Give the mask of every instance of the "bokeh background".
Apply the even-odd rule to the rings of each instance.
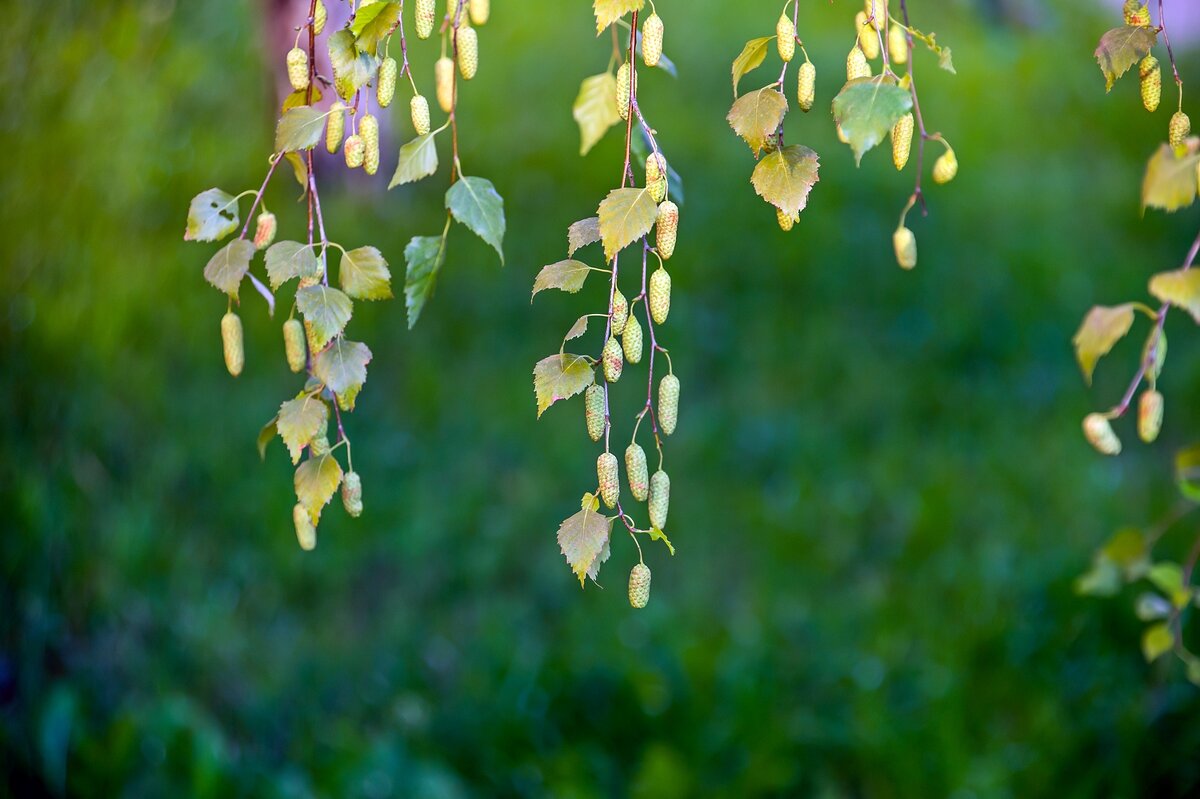
[[[260,463],[254,436],[297,383],[284,364],[277,326],[254,293],[244,291],[249,367],[236,381],[223,370],[217,326],[226,303],[200,276],[214,246],[181,242],[188,200],[201,189],[257,187],[270,145],[280,62],[256,2],[62,2],[6,6],[0,37],[0,359],[0,491],[6,518],[0,538],[0,793],[7,796],[390,797],[1169,797],[1200,791],[1200,700],[1175,661],[1143,663],[1131,592],[1104,601],[1075,596],[1071,583],[1116,526],[1152,522],[1174,504],[1169,456],[1200,430],[1200,340],[1183,314],[1171,315],[1164,439],[1121,456],[1103,461],[1081,440],[1079,418],[1120,394],[1140,346],[1125,341],[1085,388],[1069,340],[1089,305],[1143,297],[1148,274],[1177,266],[1196,229],[1196,212],[1139,215],[1138,189],[1143,162],[1164,135],[1169,108],[1146,115],[1129,79],[1107,96],[1090,52],[1115,12],[1090,3],[911,2],[914,21],[954,48],[957,78],[918,61],[923,110],[957,147],[963,170],[951,186],[930,191],[931,216],[915,221],[922,261],[911,275],[895,268],[889,236],[911,180],[874,151],[857,171],[824,110],[839,86],[855,3],[805,3],[801,31],[819,68],[819,109],[789,123],[789,135],[822,153],[822,177],[799,226],[786,236],[748,184],[753,158],[726,126],[729,63],[746,39],[773,31],[775,4],[660,2],[680,80],[643,75],[642,100],[686,186],[672,317],[663,334],[685,388],[681,425],[668,447],[675,556],[649,548],[655,588],[649,609],[632,613],[623,594],[633,546],[619,536],[600,583],[581,592],[556,548],[555,529],[594,482],[594,455],[576,401],[536,418],[529,371],[600,293],[528,295],[536,270],[564,255],[566,225],[589,214],[620,173],[616,134],[582,160],[570,108],[580,79],[606,67],[608,40],[595,41],[587,2],[497,3],[482,36],[482,71],[462,92],[462,151],[468,171],[491,178],[506,199],[508,266],[459,228],[435,299],[411,333],[400,301],[359,306],[350,329],[376,352],[351,428],[368,511],[356,522],[331,509],[314,554],[300,552],[290,525],[291,469],[278,441]],[[400,275],[407,239],[440,230],[444,170],[432,181],[386,194],[382,180],[328,181],[323,196],[331,237],[348,245],[377,244]],[[287,238],[300,235],[295,185],[283,174],[267,194]],[[1185,80],[1200,80],[1200,56],[1180,34]],[[413,48],[429,95],[434,45]],[[1164,539],[1164,554],[1187,550],[1188,524]],[[399,142],[392,133],[382,171],[390,174]]]

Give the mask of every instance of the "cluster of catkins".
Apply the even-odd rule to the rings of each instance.
[[[1161,68],[1158,60],[1152,53],[1145,56],[1139,65],[1140,92],[1144,107],[1150,112],[1156,111],[1160,103],[1162,90]],[[1184,148],[1185,141],[1191,130],[1189,116],[1180,109],[1171,116],[1168,127],[1168,142],[1178,152]],[[1152,26],[1150,8],[1140,0],[1126,0],[1123,10],[1124,22],[1127,26],[1148,28]]]

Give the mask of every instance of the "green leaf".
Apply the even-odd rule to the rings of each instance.
[[[755,38],[747,42],[742,51],[732,63],[732,73],[733,93],[736,98],[739,83],[741,78],[761,65],[766,57],[769,44],[777,40],[775,36]]]
[[[748,145],[757,156],[767,145],[768,141],[776,132],[788,110],[787,99],[773,84],[739,97],[732,106],[727,119],[732,128]]]
[[[657,218],[657,206],[648,189],[644,188],[613,189],[600,204],[598,211],[599,227],[607,261],[611,262],[620,250],[650,232]]]
[[[957,74],[953,62],[951,48],[947,47],[941,47],[936,50],[938,57],[938,67],[952,74]]]
[[[1130,527],[1120,529],[1106,543],[1100,551],[1100,555],[1125,571],[1128,579],[1135,579],[1145,571],[1148,565],[1147,559],[1149,552],[1145,536],[1139,529]]]
[[[431,131],[408,142],[400,148],[397,167],[387,189],[418,181],[433,174],[437,171],[439,163],[435,139],[436,131]]]
[[[315,357],[313,370],[315,375],[325,386],[338,395],[357,392],[365,383],[367,377],[366,368],[372,357],[371,351],[365,344],[347,340],[342,336],[333,341],[330,347]]]
[[[236,230],[240,222],[238,205],[235,197],[218,188],[213,188],[197,194],[190,203],[184,238],[185,241],[209,242],[218,241]]]
[[[573,223],[568,230],[568,257],[573,257],[576,252],[583,247],[601,240],[599,217],[592,217]]]
[[[582,336],[587,332],[589,317],[585,315],[578,318],[564,337],[564,343]]]
[[[896,79],[888,74],[873,77],[857,79],[846,84],[833,101],[833,112],[835,121],[848,139],[856,158],[856,163],[860,164],[863,154],[882,142],[900,118],[912,109],[912,99],[910,93],[896,84]]]
[[[257,448],[261,459],[265,460],[265,455],[267,447],[277,434],[277,425],[278,417],[274,416],[262,427],[257,437]]]
[[[287,152],[309,150],[315,147],[322,139],[326,114],[315,108],[305,106],[287,110],[277,124],[274,147],[276,152]]]
[[[534,370],[534,386],[539,418],[551,405],[560,400],[569,398],[581,392],[595,382],[595,374],[593,366],[585,356],[563,353],[557,353],[538,362]]]
[[[1174,645],[1174,636],[1168,624],[1164,622],[1152,625],[1145,630],[1142,639],[1142,652],[1147,662],[1152,662],[1171,650]]]
[[[1107,597],[1116,595],[1120,590],[1123,583],[1120,570],[1117,566],[1107,559],[1098,559],[1093,563],[1092,567],[1088,572],[1076,579],[1074,589],[1077,594],[1085,596],[1094,596]]]
[[[1147,573],[1147,579],[1169,598],[1175,608],[1181,609],[1187,606],[1191,599],[1191,589],[1184,584],[1183,569],[1179,564],[1165,561],[1154,564]]]
[[[1090,386],[1095,366],[1100,358],[1107,354],[1116,343],[1128,333],[1134,320],[1135,313],[1133,304],[1127,303],[1119,306],[1095,306],[1089,311],[1073,339],[1077,359],[1086,381]]]
[[[809,148],[799,145],[791,145],[767,155],[757,164],[752,174],[751,181],[756,191],[763,199],[779,208],[789,215],[794,217],[805,208],[810,191],[818,179],[818,154]]]
[[[271,287],[275,291],[289,280],[299,277],[316,278],[320,273],[320,264],[312,247],[295,241],[280,241],[268,248],[265,254],[266,268]]]
[[[1200,270],[1180,269],[1157,274],[1152,277],[1149,284],[1149,292],[1158,299],[1187,311],[1200,324]]]
[[[369,5],[360,5],[349,28],[350,32],[355,36],[355,46],[358,51],[376,55],[380,43],[398,24],[401,11],[401,4],[397,2],[377,2]]]
[[[328,286],[320,284],[300,289],[296,295],[296,303],[297,307],[311,326],[312,344],[317,350],[324,348],[329,341],[340,334],[352,316],[353,303],[343,292]]]
[[[584,508],[566,519],[560,525],[557,535],[558,544],[562,553],[582,586],[590,573],[594,580],[598,569],[597,559],[603,560],[602,556],[607,547],[611,533],[613,519],[605,516],[594,509]]]
[[[543,267],[535,279],[532,296],[546,289],[558,289],[568,293],[576,293],[581,289],[591,269],[588,265],[576,260],[564,260]]]
[[[652,526],[650,532],[650,537],[651,541],[656,541],[661,540],[666,545],[669,550],[671,555],[675,556],[675,548],[666,535],[661,529]]]
[[[372,246],[366,246],[343,253],[339,268],[339,281],[343,289],[350,297],[363,300],[376,300],[389,299],[393,296],[390,284],[391,275],[386,261],[379,250]]]
[[[405,248],[406,268],[405,292],[409,329],[415,326],[427,301],[434,291],[438,275],[445,260],[445,238],[441,236],[414,237]]]
[[[297,398],[283,402],[277,416],[277,430],[288,449],[294,464],[298,463],[305,447],[310,443],[323,423],[327,422],[328,410],[325,402],[313,396],[303,395]]]
[[[219,290],[237,299],[239,286],[247,272],[251,261],[256,251],[252,242],[244,239],[236,239],[225,246],[212,257],[204,269],[204,276],[207,281]]]
[[[610,128],[621,121],[617,101],[617,84],[614,76],[610,71],[585,78],[582,82],[572,109],[573,117],[579,126],[581,139],[580,156],[586,155]]]
[[[318,523],[322,509],[330,501],[342,481],[342,469],[332,454],[327,454],[307,460],[297,468],[294,479],[294,486],[298,500],[308,511],[314,523]]]
[[[1116,80],[1150,52],[1157,40],[1157,30],[1151,27],[1125,25],[1106,32],[1101,38],[1094,55],[1106,80],[1106,91],[1110,91]]]
[[[349,100],[355,92],[371,80],[379,66],[379,59],[372,53],[360,51],[355,44],[355,36],[350,30],[339,30],[329,36],[328,45],[330,60],[334,73],[335,88],[343,100]]]
[[[502,198],[496,191],[492,183],[484,178],[464,176],[450,187],[445,196],[445,205],[457,221],[462,223],[495,249],[503,265],[504,257],[502,248],[506,225]]]
[[[1200,502],[1200,445],[1195,445],[1180,451],[1176,454],[1175,465],[1176,482],[1181,493],[1184,497],[1193,502]]]
[[[593,6],[597,24],[597,34],[601,33],[610,25],[618,19],[631,11],[640,10],[644,5],[644,0],[594,0]]]
[[[1143,210],[1148,207],[1158,208],[1169,213],[1192,205],[1196,201],[1198,185],[1196,168],[1200,162],[1200,138],[1190,136],[1182,155],[1176,153],[1175,149],[1168,144],[1162,144],[1148,161],[1142,184],[1142,200]]]

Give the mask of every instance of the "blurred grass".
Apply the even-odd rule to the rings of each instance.
[[[1185,319],[1172,317],[1164,443],[1101,463],[1080,439],[1077,420],[1121,390],[1139,342],[1120,345],[1089,392],[1080,381],[1068,340],[1088,305],[1142,296],[1147,275],[1177,263],[1194,230],[1195,213],[1137,215],[1140,169],[1167,117],[1141,113],[1130,80],[1105,97],[1090,51],[1106,21],[1065,2],[1045,10],[1037,30],[1014,29],[965,2],[911,5],[955,51],[957,78],[917,62],[924,112],[956,146],[964,169],[951,187],[930,190],[931,216],[915,222],[922,264],[909,275],[893,266],[889,234],[910,181],[872,152],[858,171],[821,111],[789,123],[789,136],[821,152],[823,176],[797,229],[785,237],[747,182],[754,162],[725,125],[729,62],[745,39],[771,31],[775,8],[701,2],[661,10],[681,80],[646,75],[642,100],[688,190],[674,272],[676,302],[664,336],[684,385],[683,423],[669,448],[676,558],[651,548],[655,595],[646,613],[628,611],[622,582],[634,555],[619,537],[601,583],[581,594],[558,553],[553,533],[595,477],[578,407],[555,407],[536,423],[529,371],[596,295],[527,297],[536,269],[563,256],[566,225],[589,214],[620,173],[616,135],[581,160],[569,109],[580,79],[606,66],[585,2],[497,9],[481,35],[484,67],[462,98],[463,162],[506,196],[508,267],[459,229],[437,295],[415,331],[407,332],[401,301],[358,308],[351,329],[377,354],[350,429],[368,506],[361,521],[328,514],[315,555],[300,553],[290,528],[290,471],[277,443],[260,464],[253,437],[294,384],[280,356],[277,325],[247,292],[248,371],[235,382],[222,369],[216,328],[225,303],[199,276],[210,250],[180,242],[187,201],[202,188],[257,186],[270,142],[274,85],[253,4],[71,2],[9,9],[0,56],[0,146],[13,156],[1,171],[2,489],[11,524],[0,540],[0,790],[14,796],[796,796],[851,797],[1186,796],[1200,787],[1196,694],[1173,666],[1144,666],[1130,596],[1103,602],[1076,598],[1069,583],[1115,526],[1152,520],[1171,504],[1169,452],[1200,428],[1195,342]],[[329,183],[324,199],[330,235],[348,246],[377,244],[399,272],[408,237],[439,231],[442,177],[390,195],[376,182]],[[804,9],[822,103],[837,92],[851,3]],[[302,223],[286,176],[268,194],[286,235]],[[413,48],[427,66],[435,45]],[[1185,81],[1200,77],[1187,53]]]

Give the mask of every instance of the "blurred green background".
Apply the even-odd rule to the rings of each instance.
[[[1144,448],[1123,424],[1128,454],[1103,461],[1081,440],[1079,419],[1121,393],[1141,340],[1122,343],[1087,390],[1074,362],[1069,339],[1089,305],[1144,298],[1147,275],[1177,265],[1195,230],[1195,211],[1139,217],[1139,177],[1171,110],[1146,115],[1128,78],[1107,97],[1090,52],[1113,16],[1064,0],[1015,19],[993,3],[912,0],[914,22],[954,48],[957,78],[921,53],[917,73],[927,120],[955,144],[963,168],[954,184],[930,191],[931,216],[914,220],[922,261],[911,275],[895,268],[889,236],[912,178],[872,151],[858,171],[823,110],[839,85],[855,2],[805,3],[801,31],[820,70],[818,110],[789,122],[789,137],[822,153],[822,178],[798,227],[785,236],[747,183],[754,160],[726,126],[729,63],[747,38],[772,33],[777,7],[768,3],[660,2],[680,79],[643,75],[641,99],[686,187],[672,316],[662,335],[685,386],[681,425],[668,450],[676,557],[648,548],[655,592],[646,612],[629,610],[623,583],[636,554],[620,535],[600,583],[581,592],[558,551],[554,532],[596,478],[578,400],[536,419],[530,372],[577,316],[600,305],[600,289],[528,298],[537,269],[564,256],[566,225],[589,214],[620,173],[616,134],[582,160],[570,108],[580,80],[608,62],[586,2],[497,3],[482,38],[481,75],[463,90],[462,145],[467,171],[491,178],[507,201],[507,267],[460,227],[436,297],[411,333],[400,301],[360,306],[349,330],[375,350],[368,384],[349,423],[368,510],[358,522],[330,510],[315,554],[301,553],[290,525],[291,469],[278,442],[261,464],[253,444],[259,427],[298,386],[284,364],[277,326],[254,293],[244,291],[249,366],[237,381],[223,370],[217,327],[226,302],[200,276],[214,246],[181,242],[188,200],[201,189],[257,187],[270,146],[279,64],[264,57],[264,15],[257,3],[63,2],[7,6],[0,50],[0,249],[1,489],[8,520],[0,537],[0,792],[9,796],[528,797],[1168,797],[1200,792],[1200,700],[1175,661],[1143,663],[1130,592],[1108,601],[1076,597],[1070,584],[1117,525],[1150,522],[1173,504],[1169,453],[1200,431],[1200,341],[1182,314],[1171,315],[1164,440]],[[446,167],[435,180],[385,194],[382,180],[327,181],[323,201],[332,239],[380,246],[399,275],[408,238],[440,231]],[[299,238],[303,211],[285,174],[268,193],[285,237]],[[435,45],[414,47],[427,95]],[[1186,80],[1200,79],[1198,54],[1180,47]],[[1163,542],[1167,554],[1189,545],[1187,524]],[[382,171],[390,174],[399,142],[391,135]]]

